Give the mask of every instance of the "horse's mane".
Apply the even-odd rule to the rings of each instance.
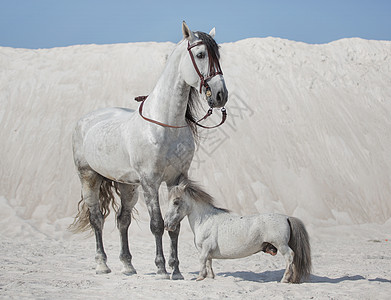
[[[199,94],[196,88],[192,87],[191,88],[189,94],[189,96],[185,117],[187,123],[193,134],[194,139],[198,142],[198,130],[197,126],[195,122],[197,121],[196,112],[199,106]]]
[[[218,210],[224,212],[229,212],[229,210],[221,208],[215,206],[215,202],[214,198],[210,194],[203,190],[204,189],[194,181],[191,180],[185,177],[181,177],[179,185],[184,186],[186,186],[185,187],[184,191],[187,196],[196,201],[204,202],[211,205]]]
[[[187,123],[191,130],[196,141],[198,140],[198,135],[197,126],[195,122],[197,121],[196,112],[199,106],[199,102],[200,96],[197,89],[192,86],[189,93],[189,97],[186,112],[185,118]],[[198,31],[194,33],[205,45],[210,56],[211,61],[219,60],[220,56],[219,47],[215,40],[208,34]]]
[[[220,58],[219,47],[215,40],[208,34],[205,34],[207,33],[197,31],[195,34],[205,45],[210,55],[212,55],[212,62],[215,58],[219,59]]]

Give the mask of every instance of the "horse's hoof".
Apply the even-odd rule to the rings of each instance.
[[[179,273],[175,273],[175,274],[173,273],[171,274],[171,278],[169,279],[174,280],[184,280],[184,278],[180,272]]]
[[[198,277],[197,277],[196,281],[201,281],[205,279],[205,277],[200,276]]]
[[[98,268],[97,266],[96,270],[96,274],[107,274],[111,272],[111,270],[107,267],[102,267]]]
[[[123,272],[121,273],[127,276],[129,276],[137,274],[137,271],[134,269],[133,269],[128,268],[124,269],[120,272]]]

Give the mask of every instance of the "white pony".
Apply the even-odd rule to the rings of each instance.
[[[73,133],[73,148],[74,160],[81,183],[82,198],[79,204],[79,211],[71,227],[74,232],[86,230],[91,227],[96,236],[96,273],[107,273],[111,271],[106,263],[107,257],[103,246],[102,231],[105,217],[110,213],[109,205],[114,203],[113,187],[120,196],[121,206],[117,213],[117,224],[120,234],[121,249],[120,258],[124,267],[122,273],[129,275],[137,273],[131,262],[132,258],[128,244],[128,228],[131,222],[131,213],[138,199],[137,187],[141,186],[150,216],[150,228],[155,238],[157,275],[168,279],[162,245],[162,236],[164,232],[164,224],[159,204],[158,191],[162,182],[166,182],[169,189],[178,183],[180,174],[187,174],[195,149],[196,123],[194,113],[194,106],[201,95],[206,100],[211,108],[224,106],[228,98],[228,93],[220,67],[218,46],[214,40],[214,29],[208,34],[200,32],[192,32],[184,21],[182,27],[183,39],[174,49],[157,84],[149,96],[140,106],[139,112],[123,108],[107,108],[90,113],[79,120]],[[179,270],[177,252],[178,229],[170,232],[171,250],[169,266],[173,268],[171,279],[184,279]]]
[[[217,208],[213,205],[213,198],[193,182],[183,176],[179,185],[170,191],[169,204],[165,217],[165,229],[172,232],[183,218],[187,215],[194,237],[195,245],[200,254],[201,269],[197,280],[202,280],[206,277],[214,278],[214,273],[212,267],[212,259],[229,259],[246,257],[262,251],[275,255],[279,251],[284,256],[286,263],[286,269],[281,282],[297,283],[309,276],[311,269],[311,258],[309,238],[306,230],[302,222],[296,218],[278,214],[266,214],[247,216],[235,216],[225,209]]]

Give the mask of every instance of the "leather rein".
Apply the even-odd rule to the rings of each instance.
[[[210,53],[208,48],[209,64],[209,75],[205,78],[200,72],[196,63],[191,49],[196,46],[203,44],[203,41],[198,42],[191,45],[188,41],[188,45],[187,49],[191,58],[194,68],[200,78],[200,87],[199,92],[202,93],[202,87],[206,88],[205,89],[205,94],[207,98],[211,97],[212,93],[207,81],[215,76],[219,75],[223,75],[218,59],[214,55],[212,59],[211,53]],[[139,96],[134,98],[136,101],[141,103],[139,107],[139,113],[142,118],[147,121],[164,127],[173,128],[183,128],[189,125],[180,126],[176,126],[167,124],[145,117],[142,112],[144,103],[148,96]],[[220,123],[216,125],[212,126],[206,126],[198,123],[208,118],[213,113],[213,108],[209,108],[209,109],[204,117],[197,121],[190,120],[198,126],[206,129],[210,129],[218,127],[224,123],[227,117],[226,109],[223,106],[221,109],[222,115],[222,119]]]

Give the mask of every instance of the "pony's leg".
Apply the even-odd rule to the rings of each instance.
[[[137,273],[131,262],[132,256],[129,250],[128,239],[128,229],[131,222],[132,216],[132,211],[134,207],[138,200],[137,186],[135,185],[120,184],[119,187],[121,198],[121,208],[117,215],[117,226],[120,234],[120,238],[121,248],[119,257],[123,265],[122,273],[126,275],[132,275]]]
[[[287,245],[284,245],[278,248],[277,246],[277,249],[279,249],[285,260],[286,264],[286,269],[284,273],[283,277],[281,280],[282,283],[290,283],[293,276],[294,268],[293,263],[293,259],[294,253],[291,248]]]
[[[196,280],[196,281],[200,281],[205,279],[207,276],[207,269],[206,265],[208,260],[208,252],[203,249],[202,248],[200,255],[199,260],[200,258],[200,271],[198,276]]]
[[[179,263],[177,247],[178,245],[178,238],[180,230],[180,223],[179,223],[174,231],[169,231],[169,235],[171,240],[171,251],[168,265],[173,269],[171,276],[171,280],[183,280],[184,278],[181,273],[179,269]]]
[[[144,196],[145,200],[150,216],[150,229],[155,237],[156,249],[156,253],[155,264],[157,267],[157,275],[164,279],[168,279],[169,276],[166,270],[164,254],[163,253],[162,238],[164,231],[164,223],[161,212],[159,203],[158,192],[158,187],[154,187],[148,184],[144,181],[142,183],[142,187],[144,191]]]
[[[212,265],[212,259],[208,259],[206,263],[207,275],[208,278],[210,278],[214,279],[215,277],[214,270],[213,272]]]
[[[103,215],[100,209],[99,198],[99,191],[103,178],[98,174],[92,170],[85,170],[80,173],[80,177],[82,188],[82,196],[85,203],[88,207],[90,213],[89,218],[91,226],[94,230],[96,241],[96,251],[95,260],[97,264],[96,269],[96,273],[99,274],[110,273],[111,271],[107,265],[107,256],[104,250],[102,234],[104,221]]]

